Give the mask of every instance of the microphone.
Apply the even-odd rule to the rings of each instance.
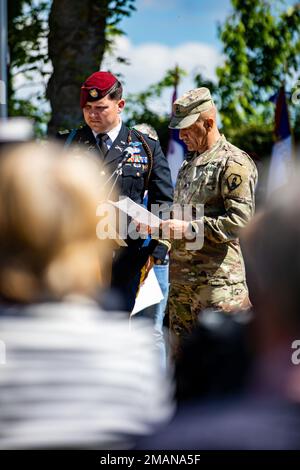
[[[123,152],[122,154],[123,158],[122,159],[119,163],[114,171],[105,182],[104,185],[105,186],[114,178],[115,178],[112,185],[111,189],[107,197],[109,197],[113,190],[116,184],[119,177],[122,173],[122,168],[131,156],[135,154],[135,150],[131,147],[128,146]]]
[[[131,147],[127,147],[123,152],[123,157],[120,163],[119,163],[117,168],[120,169],[122,168],[129,158],[135,154],[135,150]]]

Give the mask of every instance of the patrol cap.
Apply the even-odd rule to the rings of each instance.
[[[109,72],[100,71],[94,73],[87,78],[83,84],[81,88],[80,101],[80,105],[82,109],[88,101],[96,101],[104,97],[116,89],[119,83],[117,79],[114,75]]]
[[[180,129],[188,127],[195,123],[199,116],[201,112],[207,111],[209,109],[214,106],[214,105],[209,88],[202,87],[200,88],[194,89],[187,92],[173,103],[173,113],[170,124],[169,123],[169,128],[174,129]]]

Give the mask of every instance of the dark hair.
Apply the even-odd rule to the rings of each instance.
[[[300,317],[299,313],[300,297],[299,285],[300,271],[300,207],[299,174],[295,171],[294,178],[290,178],[288,185],[280,187],[278,191],[272,194],[272,198],[265,207],[263,212],[257,214],[242,236],[241,241],[245,262],[250,297],[255,309],[262,305],[267,299],[276,304],[276,311],[270,313],[274,325],[280,325],[282,331],[298,330],[300,326]]]
[[[224,398],[236,394],[242,393],[247,381],[252,359],[252,351],[250,347],[250,332],[252,321],[252,315],[250,311],[239,312],[231,316],[221,311],[211,309],[203,312],[199,319],[199,323],[192,333],[183,340],[181,353],[175,363],[176,399],[179,404],[187,400]]]
[[[112,100],[120,100],[122,97],[123,90],[122,85],[119,81],[117,81],[113,88],[113,91],[108,94],[108,97]]]

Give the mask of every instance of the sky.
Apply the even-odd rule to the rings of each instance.
[[[102,69],[108,68],[114,73],[120,73],[124,83],[125,93],[144,91],[148,86],[161,80],[168,69],[173,68],[176,64],[187,72],[187,76],[180,83],[178,89],[178,96],[195,86],[193,78],[198,71],[205,78],[216,81],[216,67],[223,63],[222,44],[218,37],[218,25],[223,25],[227,17],[233,10],[230,0],[135,0],[136,11],[129,17],[123,20],[120,25],[126,35],[117,40],[114,55],[128,58],[130,62],[130,66],[118,64],[111,55],[106,55],[102,64]],[[172,91],[168,90],[163,95],[161,100],[155,100],[152,107],[159,112],[166,113],[170,112]],[[296,0],[282,0],[286,7],[294,4]]]
[[[135,0],[136,11],[128,18],[123,19],[119,26],[126,34],[117,40],[112,54],[106,54],[102,63],[101,70],[108,69],[122,77],[125,94],[146,90],[149,85],[156,83],[163,78],[167,70],[173,68],[177,65],[187,72],[187,76],[181,80],[178,89],[178,96],[195,87],[193,77],[200,72],[204,77],[214,81],[216,77],[215,68],[222,63],[222,42],[218,39],[217,28],[218,24],[224,24],[226,17],[232,12],[231,0]],[[161,99],[153,101],[152,106],[158,113],[170,113],[172,90],[166,90]],[[36,85],[23,83],[27,81],[21,76],[17,76],[17,82],[20,98],[33,92],[40,87],[39,80],[35,80]],[[124,57],[129,60],[130,65],[121,64],[116,61],[117,56]],[[295,4],[295,0],[285,0],[287,5]],[[51,71],[51,63],[48,70]]]
[[[126,35],[118,39],[114,52],[115,56],[126,57],[130,62],[130,66],[116,63],[115,58],[107,54],[102,64],[102,69],[108,68],[113,72],[122,74],[125,84],[125,93],[143,91],[150,85],[159,81],[168,69],[173,68],[176,64],[187,72],[188,76],[182,79],[177,92],[181,94],[194,87],[193,77],[198,71],[208,79],[215,80],[215,68],[222,63],[222,45],[217,36],[217,24],[222,24],[231,10],[231,0],[136,0],[136,10],[130,17],[123,20],[120,25]],[[165,92],[161,100],[154,102],[156,110],[162,112],[169,112],[171,96],[171,90]]]
[[[125,34],[117,40],[112,54],[106,54],[101,67],[102,71],[108,69],[122,77],[125,97],[129,93],[143,91],[150,85],[156,83],[163,78],[167,70],[173,68],[177,65],[186,71],[188,75],[179,85],[178,91],[179,95],[194,87],[193,76],[200,71],[206,78],[215,79],[215,69],[222,61],[222,45],[217,37],[217,22],[223,22],[231,9],[230,0],[135,0],[136,11],[128,18],[123,19],[120,25]],[[17,97],[24,98],[31,96],[41,88],[41,80],[38,76],[33,82],[28,83],[23,75],[16,75],[15,86],[18,90]],[[170,113],[172,90],[166,90],[161,99],[153,101],[152,106],[159,113]],[[119,56],[129,59],[130,65],[119,64],[115,59]],[[53,69],[49,63],[49,72]]]
[[[137,11],[132,14],[132,16],[124,20],[122,26],[131,39],[136,44],[141,44],[150,39],[174,47],[186,42],[204,42],[218,46],[216,23],[223,22],[225,17],[230,10],[230,0],[136,0],[136,5]]]

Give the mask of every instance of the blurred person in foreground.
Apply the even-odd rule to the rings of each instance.
[[[98,240],[96,234],[96,210],[98,203],[106,197],[101,187],[99,167],[90,160],[61,153],[60,147],[51,144],[44,146],[25,144],[2,154],[0,164],[0,338],[5,347],[5,357],[0,366],[0,449],[89,448],[106,449],[131,447],[135,436],[149,433],[157,425],[169,417],[171,408],[166,380],[162,374],[150,329],[142,323],[134,331],[130,330],[127,316],[117,312],[107,314],[98,307],[97,299],[101,279],[99,260],[104,271],[108,261],[107,256],[109,240]]]
[[[199,400],[184,407],[169,426],[153,438],[140,444],[143,448],[160,449],[263,449],[281,450],[300,449],[300,296],[299,292],[300,272],[300,195],[298,174],[297,179],[281,189],[264,211],[256,215],[241,237],[242,246],[245,260],[249,290],[255,313],[253,329],[255,353],[255,359],[252,371],[248,378],[247,392],[239,400],[204,403]]]
[[[182,350],[175,364],[176,399],[179,406],[184,406],[192,401],[207,400],[234,399],[239,396],[246,388],[253,357],[251,336],[252,320],[252,312],[238,312],[234,315],[229,315],[221,310],[206,309],[198,318],[198,322],[193,330],[182,343]]]

